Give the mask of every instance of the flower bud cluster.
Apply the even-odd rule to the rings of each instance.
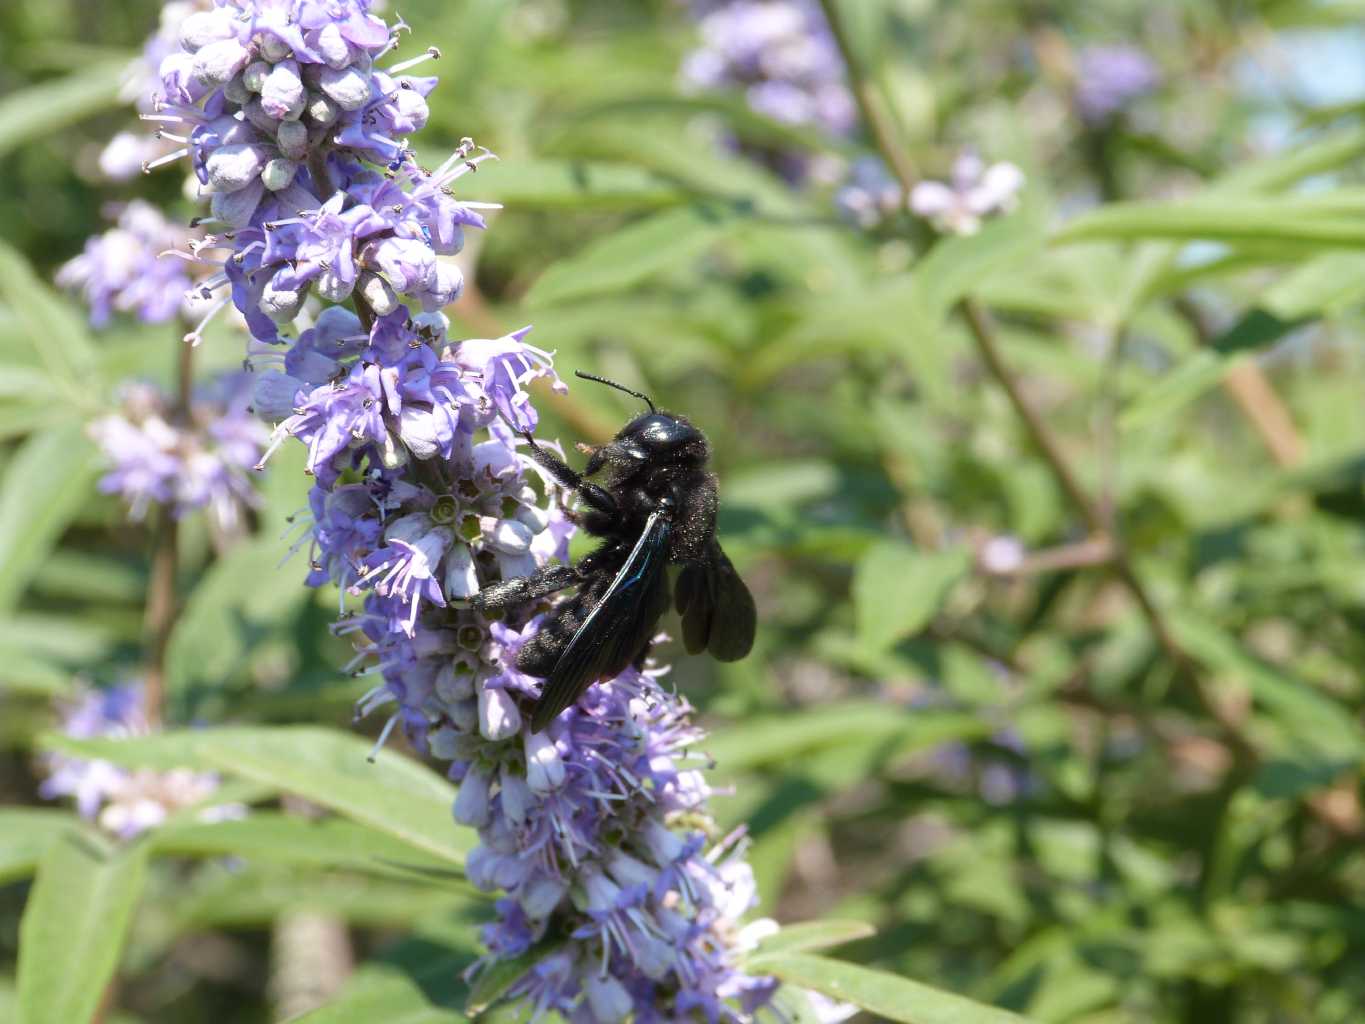
[[[150,504],[165,506],[175,517],[206,507],[218,531],[228,535],[240,531],[244,511],[260,501],[249,476],[264,448],[269,433],[249,411],[251,375],[232,372],[197,390],[186,410],[175,410],[161,390],[141,382],[124,387],[120,411],[94,421],[88,429],[110,467],[99,486],[103,492],[119,494],[128,503],[133,520],[142,520]]]
[[[526,712],[543,683],[516,671],[516,653],[542,620],[530,608],[493,620],[471,610],[467,599],[495,580],[526,574],[553,558],[565,559],[573,525],[557,486],[524,454],[522,436],[538,426],[528,387],[539,378],[562,390],[548,354],[527,343],[526,328],[497,339],[452,339],[441,308],[458,297],[463,281],[448,257],[460,251],[465,227],[484,227],[478,205],[453,199],[448,187],[487,158],[467,142],[433,172],[415,165],[402,137],[424,124],[432,81],[377,65],[394,40],[364,0],[221,0],[181,23],[179,51],[163,60],[161,122],[181,126],[186,152],[212,201],[214,232],[193,255],[218,269],[205,287],[224,289],[251,329],[255,409],[277,425],[267,456],[292,436],[307,446],[306,467],[315,480],[300,546],[310,548],[309,584],[339,586],[343,610],[336,630],[357,643],[356,667],[380,677],[360,710],[396,705],[383,734],[400,724],[415,747],[446,762],[459,788],[453,815],[482,838],[466,867],[474,885],[502,893],[480,968],[565,935],[511,990],[534,1009],[553,1009],[578,1022],[744,1020],[770,996],[773,982],[738,972],[735,960],[751,937],[737,923],[755,897],[738,841],[714,843],[704,806],[708,790],[686,753],[698,740],[686,704],[662,692],[651,674],[631,670],[594,688],[543,733],[531,735]]]
[[[124,769],[106,761],[88,759],[65,754],[51,754],[44,757],[47,774],[39,793],[45,798],[73,797],[80,814],[119,838],[128,839],[158,825],[172,815],[205,803],[220,785],[217,776],[178,768],[165,772]],[[76,739],[123,738],[148,735],[152,730],[143,713],[142,683],[135,683],[84,692],[64,708],[62,732]],[[196,817],[205,822],[245,817],[246,807],[239,803],[204,807]]]
[[[817,0],[693,0],[691,9],[698,22],[702,44],[687,56],[682,67],[683,86],[693,90],[742,90],[749,108],[784,124],[815,127],[840,138],[852,133],[858,116],[839,49]],[[806,175],[805,162],[796,154],[765,154],[775,158],[779,169],[798,179]]]
[[[973,150],[967,149],[960,154],[954,163],[949,182],[927,180],[919,182],[911,192],[909,206],[913,213],[930,221],[936,230],[944,234],[971,235],[979,231],[984,220],[994,215],[1012,212],[1018,204],[1018,195],[1025,183],[1024,173],[1015,164],[1002,161],[988,166]]]

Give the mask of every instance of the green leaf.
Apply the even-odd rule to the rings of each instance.
[[[254,866],[206,872],[181,889],[173,910],[176,927],[183,932],[218,927],[248,928],[268,925],[283,914],[305,912],[324,914],[360,924],[388,927],[406,927],[415,918],[434,911],[456,912],[470,907],[472,895],[466,891],[383,878],[319,872],[315,869],[283,870],[277,865]]]
[[[50,136],[59,129],[106,109],[122,105],[118,90],[130,58],[123,56],[86,65],[62,78],[42,82],[12,93],[0,101],[0,156],[30,141]]]
[[[625,210],[672,206],[685,201],[688,197],[669,181],[636,165],[574,160],[518,159],[482,163],[476,176],[468,181],[467,192],[481,201],[504,203],[513,212],[538,209],[605,210]]]
[[[653,275],[692,259],[734,228],[740,221],[733,213],[713,205],[692,204],[684,207],[655,214],[590,243],[575,255],[552,265],[530,289],[525,300],[528,305],[548,305],[600,294],[626,290]]]
[[[37,433],[24,442],[6,467],[0,486],[0,563],[5,569],[0,575],[0,610],[12,609],[54,545],[90,495],[96,468],[92,448],[76,423]]]
[[[26,260],[15,250],[0,242],[0,297],[12,311],[41,364],[45,366],[54,383],[65,387],[69,399],[93,411],[93,406],[87,393],[75,386],[76,382],[88,376],[96,364],[96,349],[85,324],[67,303],[60,300],[50,287],[33,273]]]
[[[875,935],[877,930],[866,922],[851,920],[822,920],[782,926],[779,932],[761,941],[757,949],[750,955],[750,959],[760,956],[804,952],[833,947]]]
[[[1272,285],[1262,298],[1261,305],[1276,317],[1293,321],[1312,315],[1337,313],[1360,302],[1365,296],[1365,254],[1349,252],[1331,252],[1309,260]]]
[[[974,716],[958,713],[894,708],[876,700],[821,705],[820,714],[791,713],[748,718],[744,722],[715,731],[707,740],[704,748],[722,770],[734,772],[776,764],[790,765],[793,758],[807,756],[823,749],[853,742],[868,751],[894,740],[900,750],[925,747],[956,739],[965,739],[990,733],[990,723]]]
[[[0,883],[31,875],[42,857],[55,841],[65,836],[76,834],[82,830],[81,824],[70,811],[53,809],[23,808],[0,808]]]
[[[456,789],[437,773],[411,759],[385,749],[369,761],[371,746],[367,741],[348,734],[322,728],[301,726],[181,730],[128,739],[77,740],[54,734],[42,737],[43,746],[104,759],[131,767],[167,768],[181,766],[219,771],[293,793],[398,839],[458,867],[477,842],[473,831],[457,827],[450,818]]]
[[[386,874],[430,873],[434,878],[451,869],[448,860],[423,853],[408,843],[360,823],[340,818],[315,820],[267,811],[255,811],[246,819],[215,822],[188,821],[160,826],[149,839],[156,854],[198,857],[234,855],[253,860],[305,866],[376,871]]]
[[[918,633],[937,614],[952,588],[967,572],[971,564],[970,552],[964,546],[936,552],[925,551],[899,541],[889,540],[874,544],[855,567],[852,589],[859,640],[873,650],[886,650],[900,640]]]
[[[1348,710],[1310,686],[1261,661],[1244,649],[1237,639],[1209,621],[1187,610],[1180,610],[1171,619],[1177,639],[1191,655],[1247,687],[1256,702],[1282,734],[1278,745],[1279,751],[1296,759],[1332,758],[1345,763],[1357,763],[1365,749],[1365,734]]]
[[[166,653],[167,688],[172,697],[183,698],[197,685],[217,684],[233,675],[251,649],[251,627],[261,627],[286,616],[290,609],[307,598],[307,590],[291,581],[263,587],[261,581],[279,577],[279,563],[287,548],[277,537],[268,536],[240,545],[213,565],[191,593],[173,629]]]
[[[1203,348],[1194,352],[1175,369],[1163,376],[1125,407],[1118,419],[1121,430],[1134,430],[1170,416],[1218,385],[1232,367],[1244,357],[1223,355],[1212,349]]]
[[[883,972],[839,961],[797,953],[753,957],[746,966],[753,971],[773,975],[790,984],[819,992],[837,1000],[849,1002],[889,1020],[909,1024],[1019,1024],[1023,1019],[1015,1014]]]
[[[1163,202],[1133,202],[1109,204],[1070,221],[1055,234],[1052,241],[1059,244],[1100,239],[1144,239],[1155,238],[1244,242],[1271,242],[1316,247],[1358,247],[1365,243],[1365,217],[1361,217],[1355,196],[1341,200],[1341,206],[1333,202],[1333,192],[1321,198],[1295,200],[1280,198],[1256,199],[1208,195],[1175,203]]]
[[[115,972],[145,877],[146,849],[139,845],[116,850],[90,837],[70,836],[55,842],[43,857],[21,921],[18,981],[20,1009],[19,1024],[88,1024],[95,1015],[106,987]]]
[[[465,1008],[466,1015],[471,1018],[479,1016],[505,995],[514,983],[539,962],[559,948],[560,942],[552,940],[537,945],[519,957],[508,960],[496,961],[481,971],[468,997]]]

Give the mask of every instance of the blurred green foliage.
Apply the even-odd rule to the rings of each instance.
[[[502,158],[463,181],[462,196],[506,203],[478,248],[476,291],[449,312],[471,334],[532,322],[563,370],[585,368],[636,384],[706,427],[718,453],[724,538],[763,611],[756,655],[732,667],[683,658],[671,678],[706,714],[727,824],[749,823],[765,911],[783,920],[850,919],[874,925],[839,955],[1047,1021],[1358,1021],[1365,997],[1365,816],[1360,809],[1365,601],[1365,359],[1360,342],[1365,281],[1365,87],[1350,92],[1362,5],[1306,0],[1165,3],[843,0],[853,34],[915,165],[941,177],[963,143],[1022,166],[1029,179],[1019,212],[929,250],[908,217],[862,233],[837,219],[827,186],[798,190],[716,143],[718,126],[758,145],[800,146],[840,160],[872,150],[764,121],[734,97],[684,98],[676,69],[694,34],[678,4],[553,0],[411,0],[400,5],[418,43],[443,48],[431,125],[417,140],[425,163],[472,135]],[[73,679],[111,682],[140,671],[148,541],[95,486],[96,460],[81,431],[130,374],[170,379],[174,332],[120,324],[96,338],[43,281],[100,226],[104,203],[136,195],[182,204],[174,172],[111,188],[90,178],[94,152],[131,117],[115,98],[117,70],[155,23],[153,0],[9,0],[0,14],[0,623],[0,878],[0,1019],[24,986],[70,986],[70,979],[14,971],[26,901],[73,901],[62,942],[129,929],[112,1022],[266,1021],[271,925],[302,908],[346,920],[362,964],[337,1004],[309,1021],[456,1020],[484,903],[457,876],[464,836],[448,824],[443,781],[385,794],[334,732],[252,731],[118,755],[215,767],[262,809],[227,827],[176,823],[133,851],[108,849],[64,811],[36,806],[35,756]],[[217,558],[201,523],[182,524],[182,612],[167,663],[173,722],[346,727],[360,685],[341,672],[349,652],[326,631],[336,598],[303,590],[299,562],[278,569],[287,517],[306,501],[297,452],[273,461],[253,541]],[[1066,563],[1088,533],[953,311],[969,295],[994,312],[1007,367],[1108,519],[1188,665],[1174,664],[1110,566]],[[1088,42],[1140,44],[1161,67],[1162,87],[1121,122],[1086,129],[1069,105],[1075,53]],[[597,441],[627,414],[624,399],[578,387],[548,408],[545,435]],[[285,791],[343,815],[311,822],[267,809]],[[224,327],[202,347],[201,365],[233,365],[243,342]],[[992,541],[1034,552],[1007,573],[987,572]],[[792,954],[782,967],[810,984],[822,968]]]

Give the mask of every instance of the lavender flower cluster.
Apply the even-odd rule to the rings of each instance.
[[[466,868],[479,888],[503,891],[480,968],[552,941],[557,944],[511,990],[537,1012],[556,1010],[578,1022],[744,1020],[772,994],[773,982],[740,973],[736,959],[755,934],[738,923],[754,901],[754,885],[736,837],[716,843],[704,805],[709,791],[687,755],[698,740],[685,703],[664,693],[651,672],[630,671],[598,686],[543,733],[531,735],[521,712],[542,684],[515,671],[516,652],[540,621],[528,614],[493,621],[471,611],[466,600],[482,586],[566,555],[573,522],[556,487],[522,453],[520,435],[538,424],[527,386],[539,378],[562,390],[548,354],[526,343],[526,329],[495,339],[452,340],[441,308],[458,297],[464,281],[449,257],[461,250],[464,229],[484,227],[479,205],[455,200],[448,187],[488,157],[468,142],[433,172],[416,165],[403,137],[424,125],[433,79],[404,75],[411,63],[377,67],[397,38],[363,0],[218,0],[180,24],[180,48],[161,62],[162,101],[152,118],[174,129],[212,201],[212,234],[191,255],[215,270],[203,287],[224,292],[251,330],[255,409],[277,424],[270,451],[294,436],[307,447],[311,516],[298,546],[310,545],[310,585],[335,584],[354,599],[336,629],[357,641],[357,662],[382,680],[362,702],[362,710],[396,704],[384,734],[400,722],[416,747],[450,763],[450,777],[460,783],[454,816],[482,837]]]
[[[165,772],[125,769],[108,762],[52,753],[46,757],[48,775],[39,789],[45,799],[72,797],[80,814],[121,839],[129,839],[162,823],[172,815],[205,804],[220,785],[216,776],[180,768]],[[124,738],[146,735],[152,730],[144,714],[143,686],[136,682],[100,690],[90,689],[66,706],[61,731],[75,739]],[[247,809],[239,803],[203,807],[196,816],[202,821],[218,821],[243,817]]]
[[[857,113],[838,46],[816,0],[693,0],[691,10],[698,23],[702,43],[685,58],[681,71],[684,87],[692,91],[741,89],[749,107],[757,113],[789,125],[817,127],[834,136],[849,136],[856,125]],[[807,176],[809,162],[796,153],[765,154],[790,178],[797,181]]]
[[[168,221],[158,209],[141,200],[107,211],[116,217],[115,227],[88,240],[82,253],[62,265],[56,279],[60,286],[80,292],[90,310],[90,320],[96,328],[106,326],[116,313],[132,314],[145,323],[164,323],[180,315],[191,315],[197,293],[192,292],[191,267],[167,252],[190,244],[190,231]]]
[[[1120,114],[1140,98],[1156,89],[1160,82],[1159,72],[1150,57],[1139,48],[1125,44],[1086,47],[1082,50],[1077,59],[1075,94],[1076,108],[1083,121],[1092,127],[1103,125]]]
[[[89,431],[110,466],[99,485],[102,492],[119,494],[127,502],[131,519],[142,520],[153,503],[166,508],[177,518],[195,509],[206,508],[219,532],[230,535],[239,531],[245,510],[259,503],[250,478],[250,470],[258,463],[269,434],[250,412],[250,375],[232,372],[199,389],[185,410],[177,410],[159,389],[143,382],[124,386],[120,410],[93,422]]]

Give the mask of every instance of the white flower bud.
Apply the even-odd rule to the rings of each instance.
[[[607,856],[607,869],[612,878],[623,887],[644,886],[652,890],[659,877],[659,871],[649,866],[616,847]]]
[[[258,97],[252,97],[242,108],[248,122],[266,136],[271,136],[276,133],[280,124],[280,120],[270,116],[264,109]]]
[[[262,182],[268,190],[277,192],[289,186],[293,181],[300,164],[285,158],[276,158],[267,162],[261,173]]]
[[[297,316],[307,295],[306,288],[296,290],[278,288],[272,283],[267,283],[258,305],[259,309],[277,324],[287,324]]]
[[[280,62],[291,55],[292,50],[288,43],[274,35],[267,35],[262,38],[260,49],[266,60],[273,62]]]
[[[472,551],[466,543],[456,543],[447,551],[443,585],[443,589],[448,599],[459,599],[468,598],[479,592],[480,588]]]
[[[321,55],[325,63],[337,70],[343,69],[351,62],[352,50],[335,22],[329,22],[318,34],[314,47]]]
[[[233,192],[245,187],[260,175],[266,160],[266,154],[260,147],[247,144],[232,144],[218,147],[207,158],[205,168],[210,186],[217,191]]]
[[[531,881],[523,887],[518,896],[523,910],[532,920],[540,920],[546,918],[559,906],[568,890],[568,883],[561,879],[541,876]]]
[[[488,686],[480,686],[478,696],[480,733],[486,740],[497,741],[507,739],[516,734],[521,728],[521,718],[519,710],[513,698],[504,689]]]
[[[290,375],[277,371],[266,371],[257,375],[253,385],[253,405],[257,414],[265,419],[277,422],[286,418],[293,414],[297,393],[304,385],[303,381]]]
[[[301,79],[298,64],[292,60],[283,60],[274,66],[266,78],[261,91],[262,106],[267,114],[280,120],[297,120],[302,114],[305,106],[306,92]]]
[[[330,302],[340,303],[350,296],[353,288],[353,282],[345,282],[333,269],[322,272],[315,280],[315,289],[320,297]]]
[[[200,84],[213,88],[225,83],[245,67],[250,58],[250,52],[234,39],[225,39],[206,44],[194,54],[193,76]]]
[[[429,409],[417,405],[405,404],[400,413],[399,433],[403,442],[417,459],[426,460],[434,457],[440,453],[440,443],[436,433],[434,417]]]
[[[223,87],[224,95],[230,102],[240,105],[244,105],[250,100],[252,93],[245,85],[242,75],[238,75],[229,80]]]
[[[353,65],[340,69],[326,67],[322,69],[319,79],[319,88],[343,110],[352,111],[364,106],[370,97],[370,79]]]
[[[371,272],[365,272],[360,275],[357,282],[357,289],[376,316],[384,316],[394,311],[399,304],[398,299],[390,285],[380,276]]]
[[[455,729],[445,725],[430,731],[427,736],[428,748],[432,756],[444,760],[453,760],[456,756],[456,744],[459,734]]]
[[[192,53],[213,42],[230,38],[235,34],[231,21],[216,11],[201,11],[189,15],[179,24],[178,39],[181,48]]]
[[[477,730],[478,718],[478,709],[477,702],[471,699],[448,705],[447,710],[448,715],[457,728],[467,734]]]
[[[621,982],[612,976],[600,977],[590,973],[585,983],[588,1002],[592,1009],[595,1020],[601,1024],[619,1024],[627,1019],[633,1009],[633,1000]]]
[[[308,92],[305,104],[305,115],[312,124],[319,126],[326,126],[332,124],[339,115],[339,108],[323,94]]]
[[[460,783],[453,809],[454,818],[458,823],[477,828],[487,824],[490,817],[489,790],[491,781],[488,772],[479,765],[472,765]]]
[[[487,544],[496,551],[511,555],[522,555],[529,552],[533,537],[532,531],[524,524],[513,519],[502,519],[483,524]]]
[[[515,521],[526,527],[533,534],[538,534],[544,531],[548,526],[550,514],[548,510],[534,504],[520,504],[513,514]]]
[[[276,132],[276,138],[281,152],[285,157],[297,161],[302,161],[308,156],[308,128],[299,121],[285,121],[280,123]]]
[[[505,764],[500,771],[500,798],[502,811],[513,824],[519,825],[524,824],[527,819],[527,814],[535,798],[522,775]]]
[[[443,665],[436,674],[433,687],[437,695],[443,702],[450,704],[470,699],[474,694],[473,675],[452,659]]]
[[[245,227],[249,222],[264,192],[264,185],[257,179],[246,187],[233,192],[214,192],[211,201],[211,211],[213,216],[236,228]]]
[[[245,87],[253,93],[261,93],[272,66],[267,62],[258,60],[251,63],[243,70],[241,79]]]
[[[527,769],[527,782],[532,791],[538,794],[546,794],[562,786],[566,778],[566,770],[555,744],[543,732],[525,735],[524,746]]]

